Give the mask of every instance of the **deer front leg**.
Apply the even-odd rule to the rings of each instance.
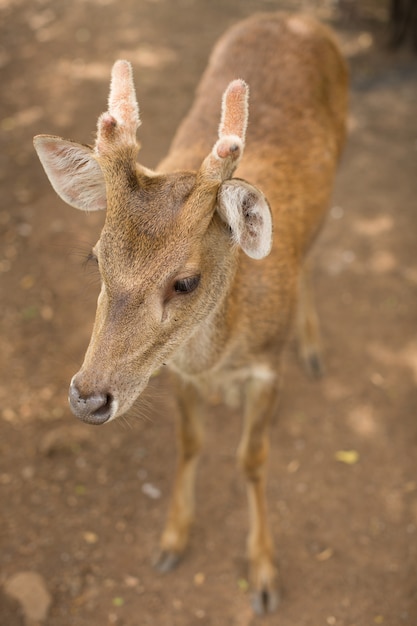
[[[177,381],[177,396],[180,414],[177,428],[178,450],[178,460],[171,502],[164,531],[161,538],[159,555],[155,565],[161,572],[166,572],[174,568],[182,556],[188,540],[189,530],[194,517],[194,490],[196,467],[199,453],[202,445],[203,435],[202,421],[198,409],[200,398],[198,393],[194,386],[185,382]]]
[[[299,278],[298,289],[297,330],[300,356],[305,369],[310,376],[314,378],[320,377],[323,373],[323,367],[321,349],[320,329],[314,301],[313,292],[311,283],[310,270],[308,263],[306,262],[301,270]]]
[[[249,518],[250,526],[247,545],[250,571],[250,581],[253,592],[252,606],[256,613],[261,614],[273,612],[277,607],[279,600],[279,594],[277,588],[277,570],[274,564],[274,553],[272,537],[269,528],[267,517],[267,509],[265,495],[265,464],[268,453],[268,437],[267,430],[272,413],[276,407],[278,392],[278,381],[265,381],[257,379],[253,379],[247,384],[244,429],[238,452],[238,459],[246,478],[249,508]]]

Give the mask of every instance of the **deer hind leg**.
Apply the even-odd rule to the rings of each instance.
[[[314,300],[309,267],[306,262],[300,273],[298,287],[297,331],[300,356],[305,369],[311,377],[316,378],[320,377],[323,373],[320,332],[318,317],[316,311]]]
[[[163,572],[167,572],[175,567],[182,555],[187,544],[190,527],[194,517],[194,487],[197,461],[202,444],[203,436],[202,420],[199,416],[198,406],[200,402],[199,394],[193,385],[183,382],[177,381],[177,397],[180,411],[178,425],[178,456],[176,473],[171,501],[166,523],[161,539],[159,556],[155,564],[156,568]]]
[[[253,378],[248,383],[246,389],[246,401],[243,432],[238,451],[239,463],[246,477],[249,509],[249,521],[250,525],[247,545],[250,571],[250,580],[252,592],[252,605],[255,612],[261,614],[273,612],[277,607],[279,600],[279,596],[277,588],[277,570],[274,564],[274,553],[272,537],[268,526],[265,492],[265,464],[268,453],[268,439],[267,430],[271,416],[277,404],[278,384],[271,381],[265,381]]]

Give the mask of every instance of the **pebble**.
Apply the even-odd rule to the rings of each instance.
[[[24,571],[16,574],[6,581],[4,588],[6,594],[18,601],[23,609],[26,625],[31,626],[35,623],[41,623],[45,621],[52,601],[52,597],[47,588],[44,579],[39,573],[30,571]]]
[[[161,493],[160,489],[149,483],[144,483],[142,486],[142,492],[150,498],[153,499],[158,499],[161,497]]]

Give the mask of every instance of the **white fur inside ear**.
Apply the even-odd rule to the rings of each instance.
[[[237,179],[231,179],[222,184],[218,193],[218,211],[221,217],[230,227],[234,241],[238,244],[249,257],[260,260],[269,254],[272,244],[272,219],[269,205],[264,195],[257,189],[245,181]]]
[[[53,136],[41,135],[34,138],[34,146],[44,169],[52,186],[56,192],[65,202],[74,207],[83,210],[97,210],[106,208],[106,191],[104,177],[100,167],[93,155],[93,151],[89,147]]]

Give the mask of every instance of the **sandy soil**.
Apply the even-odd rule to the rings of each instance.
[[[98,430],[75,422],[67,406],[67,383],[80,364],[90,334],[99,279],[82,261],[101,230],[102,215],[85,215],[65,206],[52,192],[32,148],[32,136],[44,131],[88,143],[106,102],[110,67],[117,57],[133,61],[143,121],[141,162],[153,167],[161,157],[185,112],[214,40],[227,26],[259,9],[305,8],[334,25],[352,70],[350,136],[337,181],[329,218],[315,250],[315,274],[323,332],[327,375],[319,382],[308,381],[299,367],[292,342],[287,350],[285,384],[279,413],[271,430],[268,496],[284,595],[278,613],[262,623],[284,626],[400,626],[417,624],[417,422],[416,252],[417,61],[406,48],[393,53],[386,49],[386,6],[380,2],[344,2],[341,12],[331,2],[162,0],[0,0],[0,79],[1,83],[0,162],[0,414],[1,422],[0,625],[28,625],[28,611],[39,608],[40,592],[25,607],[9,593],[16,574],[37,573],[47,601],[39,618],[48,626],[127,626],[254,625],[262,622],[251,614],[246,587],[246,564],[243,557],[247,520],[244,482],[234,466],[240,425],[239,416],[219,408],[210,416],[198,484],[198,515],[187,556],[175,572],[162,577],[150,565],[164,521],[174,463],[174,414],[169,381],[165,373],[155,380],[129,418]],[[28,599],[32,579],[26,574],[19,587]]]

